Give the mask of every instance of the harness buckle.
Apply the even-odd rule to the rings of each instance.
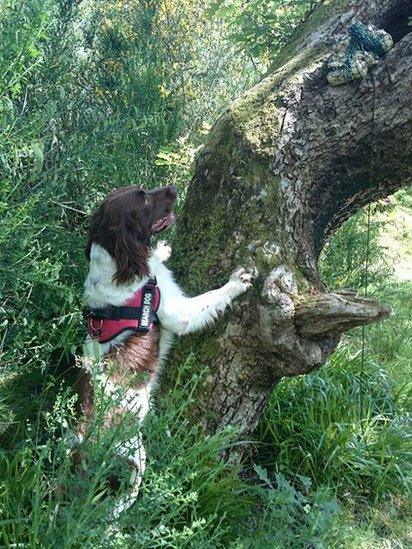
[[[154,292],[156,288],[157,284],[157,282],[156,278],[149,278],[149,279],[145,285],[144,288],[146,288],[149,290]]]
[[[102,332],[101,328],[102,328],[104,322],[103,319],[99,319],[98,321],[100,324],[96,327],[95,328],[94,323],[96,319],[91,318],[90,321],[90,326],[92,333],[92,337],[96,337],[100,336]]]
[[[107,319],[112,320],[119,320],[120,318],[120,308],[113,305],[109,305],[104,308],[107,315]]]

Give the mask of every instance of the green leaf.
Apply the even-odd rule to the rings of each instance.
[[[41,171],[43,167],[44,161],[43,143],[39,142],[32,145],[32,150],[34,161],[33,173],[34,175],[38,175]]]

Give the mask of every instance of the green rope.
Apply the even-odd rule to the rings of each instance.
[[[375,63],[389,51],[393,45],[393,41],[391,36],[383,30],[377,29],[370,25],[365,25],[360,22],[354,22],[348,29],[348,34],[349,38],[345,49],[337,52],[329,59],[327,69],[327,79],[330,85],[335,86],[341,85],[354,80],[363,78],[367,73],[369,66]]]
[[[369,454],[369,449],[366,438],[365,426],[363,421],[364,411],[364,385],[365,361],[366,355],[365,351],[366,341],[365,325],[362,325],[361,344],[361,363],[360,374],[359,397],[359,423],[363,441],[366,446]],[[371,131],[369,166],[369,187],[372,187],[375,180],[375,118],[376,96],[376,87],[373,75],[371,75],[373,85],[372,96]],[[364,266],[364,278],[363,282],[364,288],[364,297],[368,296],[369,273],[370,257],[370,237],[371,215],[371,204],[369,201],[367,208],[367,227],[366,244]]]
[[[350,41],[348,49],[348,55],[351,55],[357,51],[366,51],[372,53],[378,58],[382,57],[387,51],[382,35],[382,31],[376,31],[360,22],[356,22],[351,24],[348,30]]]

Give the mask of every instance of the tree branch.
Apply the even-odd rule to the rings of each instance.
[[[319,295],[309,297],[302,303],[296,307],[295,316],[295,324],[300,335],[307,337],[323,336],[326,334],[338,334],[347,331],[353,327],[379,321],[389,317],[390,313],[390,307],[380,304],[377,300],[360,296],[354,291],[338,291],[340,292],[317,294]]]

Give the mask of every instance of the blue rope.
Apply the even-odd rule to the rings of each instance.
[[[365,51],[373,54],[380,59],[385,53],[381,39],[379,39],[375,32],[362,23],[360,22],[354,22],[348,29],[348,33],[350,37],[350,41],[348,49],[348,55],[352,55],[357,51]]]
[[[330,84],[335,86],[343,84],[352,80],[362,78],[366,75],[368,66],[384,56],[393,45],[393,41],[390,35],[384,31],[373,28],[357,21],[350,25],[348,29],[349,43],[345,50],[341,52],[338,51],[328,62],[329,69],[328,74],[328,80]]]

